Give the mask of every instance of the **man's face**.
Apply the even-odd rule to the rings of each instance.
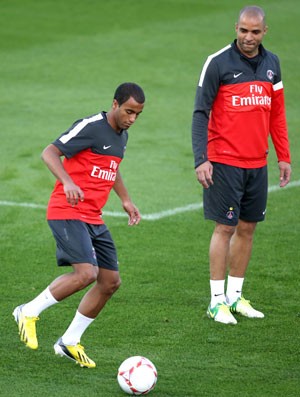
[[[254,17],[246,14],[241,16],[241,17],[235,28],[237,35],[237,45],[240,51],[246,56],[251,58],[258,54],[258,48],[262,41],[264,36],[267,31],[267,27],[264,23],[263,18],[260,16]]]
[[[114,117],[116,125],[116,130],[128,129],[136,120],[142,111],[145,104],[138,103],[133,97],[131,97],[120,106],[116,100],[113,101],[113,107]]]

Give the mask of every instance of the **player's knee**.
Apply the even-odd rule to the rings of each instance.
[[[114,292],[118,290],[120,288],[121,284],[122,283],[120,277],[116,282],[114,288]]]
[[[91,267],[83,270],[77,273],[77,280],[79,288],[80,289],[82,289],[93,283],[97,278],[98,271],[97,267],[93,266]]]
[[[215,234],[221,235],[225,238],[230,239],[234,233],[236,229],[236,227],[234,226],[225,225],[221,224],[217,224],[214,231]]]
[[[242,236],[243,236],[246,238],[252,238],[257,224],[256,222],[248,222],[240,221],[237,227],[237,233]]]
[[[107,295],[111,296],[120,288],[121,284],[121,279],[119,278],[115,278],[117,279],[111,280],[110,282],[106,282],[103,286],[102,284],[102,291]]]
[[[112,295],[114,293],[120,288],[121,284],[121,279],[119,278],[115,280],[110,284],[109,289],[109,293]]]

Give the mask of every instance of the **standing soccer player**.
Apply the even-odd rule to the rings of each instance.
[[[265,314],[254,309],[248,300],[243,298],[242,289],[247,266],[250,260],[254,233],[257,223],[265,219],[268,185],[267,172],[268,138],[270,134],[277,154],[281,187],[287,186],[291,176],[290,155],[286,122],[283,85],[278,57],[265,49],[261,43],[267,31],[264,11],[258,6],[247,6],[240,11],[236,29],[237,38],[234,42],[207,58],[201,73],[196,95],[192,126],[192,139],[197,179],[203,187],[204,211],[205,218],[215,221],[215,228],[211,239],[209,252],[211,300],[207,312],[208,317],[218,322],[229,324],[236,324],[235,313],[252,318],[263,318]],[[225,281],[227,265],[229,270],[225,295]]]
[[[96,364],[86,354],[80,342],[82,334],[94,320],[120,285],[120,279],[116,249],[110,233],[101,216],[102,210],[113,187],[121,201],[124,209],[129,215],[128,225],[137,225],[140,221],[140,212],[131,200],[120,174],[119,167],[125,152],[128,136],[127,130],[136,120],[143,110],[145,99],[143,90],[136,83],[123,83],[116,90],[110,111],[97,114],[77,121],[64,133],[43,151],[42,158],[57,180],[48,204],[47,219],[57,245],[56,255],[58,266],[72,266],[73,271],[57,278],[41,293],[31,301],[15,308],[13,315],[18,325],[21,340],[31,349],[37,349],[36,322],[41,312],[71,295],[94,283],[83,297],[73,320],[64,334],[54,345],[55,352],[72,360],[84,367],[94,368]],[[63,163],[60,156],[64,156]]]

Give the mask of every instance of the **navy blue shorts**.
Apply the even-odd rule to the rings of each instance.
[[[118,271],[118,262],[116,249],[110,233],[105,224],[97,225],[88,224],[78,220],[48,220],[48,223],[51,229],[56,242],[56,250],[57,264],[60,266],[69,266],[78,263],[89,263],[96,266],[111,270]]]
[[[204,215],[205,219],[209,219],[225,225],[236,226],[239,219],[250,222],[259,222],[264,220],[266,211],[268,187],[268,181],[267,166],[261,168],[249,169],[235,167],[219,163],[213,163],[213,180],[214,184],[207,189],[203,189],[203,195]]]

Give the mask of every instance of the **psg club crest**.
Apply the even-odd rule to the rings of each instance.
[[[268,79],[272,81],[274,76],[274,72],[271,70],[269,70],[268,69],[267,74]]]
[[[234,215],[234,212],[233,207],[230,207],[226,214],[226,218],[230,220],[233,219]]]

